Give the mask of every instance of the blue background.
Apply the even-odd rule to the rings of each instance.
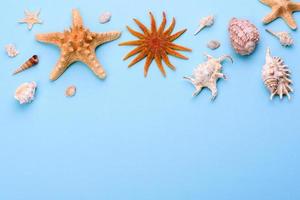
[[[14,59],[8,58],[4,51],[0,55],[1,64],[0,73],[0,200],[119,200],[241,200],[261,199],[266,200],[300,200],[300,159],[299,130],[300,108],[299,104],[300,92],[299,31],[293,32],[296,45],[292,48],[283,48],[276,39],[266,33],[260,20],[271,10],[257,1],[223,0],[129,0],[123,1],[115,0],[63,1],[59,0],[37,1],[29,0],[24,1],[12,0],[2,2],[0,16],[1,21],[0,46],[4,47],[8,43],[15,43],[21,54]],[[187,53],[188,61],[172,58],[172,62],[177,66],[177,72],[166,69],[168,78],[163,78],[157,67],[153,64],[146,80],[143,76],[143,61],[130,69],[126,68],[129,62],[123,62],[122,57],[133,48],[117,46],[119,42],[134,39],[125,28],[127,24],[136,29],[138,28],[131,19],[136,17],[149,26],[148,11],[152,11],[160,24],[162,11],[166,11],[169,22],[174,15],[177,20],[176,31],[186,27],[189,31],[175,42],[193,48],[193,53]],[[97,55],[106,69],[108,76],[105,81],[99,80],[85,65],[78,63],[73,65],[55,82],[50,82],[48,77],[59,56],[59,51],[56,47],[35,42],[34,35],[40,33],[62,31],[71,25],[71,8],[79,8],[86,26],[93,31],[121,30],[123,34],[119,40],[102,46],[97,50]],[[210,101],[211,93],[206,89],[196,98],[191,97],[194,90],[193,86],[182,80],[182,76],[191,74],[194,67],[205,60],[201,54],[205,52],[218,56],[227,53],[232,54],[235,61],[233,65],[229,63],[224,63],[224,72],[229,78],[228,82],[221,80],[218,85],[219,95],[215,102]],[[292,69],[295,93],[290,102],[286,99],[281,101],[277,98],[273,101],[269,101],[269,93],[264,86],[261,79],[261,69],[264,63],[265,52],[267,46],[271,47],[273,55],[281,56]],[[227,31],[228,22],[233,16],[249,19],[258,26],[261,32],[261,42],[253,55],[243,58],[236,55],[230,47]],[[35,102],[21,107],[13,98],[14,91],[21,82],[36,80],[39,86]],[[28,31],[26,26],[15,22],[24,17],[23,12],[26,8],[33,10],[42,9],[40,17],[44,21],[44,25],[35,25],[32,31]],[[40,55],[40,65],[16,76],[11,76],[12,71],[33,54]],[[215,14],[217,18],[214,26],[201,32],[197,37],[193,36],[200,19],[210,14]],[[111,11],[113,15],[111,23],[101,25],[97,20],[103,11]],[[291,31],[282,20],[277,20],[267,27],[277,31]],[[223,47],[213,52],[206,48],[206,43],[213,38],[221,41]],[[75,98],[66,98],[64,94],[65,88],[74,83],[79,90]],[[300,26],[300,14],[294,14]]]

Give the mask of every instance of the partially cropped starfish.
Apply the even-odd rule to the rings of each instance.
[[[166,77],[166,73],[163,67],[162,60],[169,67],[173,70],[175,70],[175,66],[171,64],[171,63],[167,55],[171,55],[183,59],[189,59],[181,54],[177,52],[178,50],[185,51],[191,51],[191,49],[175,44],[172,42],[183,34],[187,29],[182,30],[172,35],[175,25],[175,19],[173,18],[172,22],[169,28],[166,31],[165,28],[167,22],[165,13],[163,13],[163,19],[161,24],[157,30],[156,20],[150,11],[151,24],[151,28],[150,30],[138,20],[134,19],[136,23],[142,31],[143,33],[138,32],[134,30],[127,26],[127,28],[130,33],[138,38],[138,40],[125,42],[120,44],[120,46],[138,46],[126,55],[124,59],[125,60],[137,54],[138,54],[132,61],[129,65],[129,68],[146,57],[146,61],[144,67],[144,75],[146,78],[150,65],[154,59],[162,74]]]
[[[120,37],[121,33],[116,31],[112,32],[107,32],[99,33],[91,32],[84,27],[82,19],[78,10],[74,9],[72,13],[73,17],[73,25],[70,29],[62,33],[58,32],[46,34],[38,34],[36,37],[37,41],[53,44],[57,46],[61,49],[61,56],[56,66],[50,75],[50,79],[54,80],[58,79],[71,64],[77,61],[80,61],[86,64],[99,78],[103,79],[106,77],[106,73],[99,62],[96,57],[95,49],[100,45],[114,40]]]
[[[263,23],[267,24],[271,22],[280,17],[288,24],[290,28],[295,29],[293,30],[297,29],[297,25],[292,15],[294,13],[292,12],[296,12],[300,11],[300,3],[294,2],[293,2],[290,0],[260,0],[260,2],[272,8],[272,12],[263,19]]]
[[[21,23],[25,23],[27,24],[27,28],[30,30],[32,29],[34,24],[40,24],[43,22],[39,19],[40,11],[40,10],[35,12],[31,12],[27,10],[25,10],[24,13],[25,14],[25,18],[22,19],[18,22]]]

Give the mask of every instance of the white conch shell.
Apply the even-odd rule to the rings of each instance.
[[[12,58],[17,56],[19,53],[16,48],[15,45],[11,44],[9,44],[5,46],[5,49],[8,56]]]
[[[263,67],[262,74],[262,78],[264,82],[264,83],[270,92],[271,94],[270,99],[272,100],[275,95],[279,95],[281,100],[285,94],[290,100],[290,94],[288,94],[293,92],[293,90],[290,85],[292,84],[292,82],[290,78],[291,74],[291,73],[288,67],[281,58],[277,57],[272,57],[270,52],[270,48],[267,49],[266,58],[266,63]]]
[[[18,100],[20,104],[25,104],[29,103],[33,101],[35,96],[35,93],[37,86],[36,82],[27,82],[29,83],[24,83],[22,84],[16,89],[15,96],[14,96],[16,100]]]
[[[196,35],[205,28],[208,27],[212,26],[214,23],[215,17],[212,15],[205,17],[201,19],[200,24],[198,28],[194,34],[195,35]]]
[[[286,47],[291,46],[294,44],[294,41],[291,35],[287,32],[274,32],[268,29],[266,29],[267,32],[279,39],[281,45]]]
[[[221,78],[226,79],[226,77],[222,72],[222,62],[228,59],[232,62],[233,62],[231,56],[227,55],[225,55],[219,58],[215,58],[209,55],[206,55],[207,59],[206,63],[201,64],[196,68],[191,76],[185,76],[184,78],[192,83],[196,89],[196,90],[193,95],[193,96],[197,96],[201,91],[203,88],[207,87],[212,93],[212,100],[214,100],[217,96],[217,80]]]
[[[109,12],[106,12],[102,13],[99,19],[100,23],[104,24],[105,23],[109,22],[111,20],[112,14]]]

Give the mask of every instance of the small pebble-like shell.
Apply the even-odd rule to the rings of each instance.
[[[103,23],[107,23],[111,20],[112,14],[110,12],[105,12],[101,14],[99,19],[100,23],[105,24]]]
[[[292,82],[290,76],[291,78],[291,73],[288,67],[280,57],[272,57],[270,51],[269,47],[267,50],[266,57],[266,63],[263,67],[262,74],[262,78],[264,82],[264,83],[270,92],[271,94],[270,99],[272,100],[275,95],[278,95],[282,100],[284,95],[286,95],[290,100],[290,95],[293,91],[292,87],[291,86]]]
[[[67,97],[71,97],[75,96],[77,88],[76,90],[76,86],[72,85],[73,86],[70,86],[66,89],[65,94]]]
[[[19,53],[16,48],[15,45],[11,44],[9,44],[5,46],[5,49],[8,56],[12,58],[17,56]]]
[[[35,93],[37,86],[36,82],[27,82],[22,84],[17,88],[15,92],[15,96],[14,96],[16,100],[18,100],[20,104],[25,104],[29,103],[33,101],[35,96]]]
[[[259,41],[260,35],[258,30],[256,26],[249,21],[247,20],[242,20],[234,18],[230,21],[229,26],[229,28],[228,28],[230,36],[232,46],[238,54],[245,56],[245,55],[249,55],[253,53]]]
[[[294,41],[291,35],[287,32],[274,32],[268,29],[266,29],[267,32],[279,39],[281,45],[285,47],[292,46],[294,43]]]
[[[207,43],[207,47],[212,50],[214,50],[220,47],[220,45],[221,45],[219,41],[216,40],[212,40]]]
[[[208,27],[212,26],[214,23],[215,17],[212,15],[205,17],[201,19],[200,24],[198,28],[194,34],[195,35],[196,35],[205,28]]]

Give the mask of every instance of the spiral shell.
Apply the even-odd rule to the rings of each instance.
[[[36,88],[37,88],[37,84],[34,82],[27,82],[29,83],[24,83],[22,84],[16,89],[15,96],[14,96],[16,100],[18,100],[20,104],[26,104],[32,102],[34,100]]]
[[[285,32],[274,32],[268,29],[266,29],[267,32],[279,39],[280,44],[285,47],[288,47],[293,45],[294,43],[294,41],[291,35],[289,34],[291,33]]]
[[[238,54],[245,56],[245,55],[249,55],[253,53],[256,47],[260,37],[259,32],[256,26],[251,23],[250,21],[246,20],[242,20],[234,18],[230,21],[229,28],[229,32],[232,46]]]
[[[270,99],[272,100],[275,95],[279,95],[281,100],[285,94],[290,100],[290,93],[294,92],[293,91],[291,87],[292,82],[290,78],[291,74],[289,69],[288,67],[281,58],[277,57],[272,57],[270,51],[269,47],[267,50],[266,57],[266,63],[263,67],[262,74],[262,78],[266,87],[267,87],[271,94]]]
[[[38,56],[36,55],[34,55],[29,59],[17,69],[14,71],[13,75],[15,75],[24,71],[38,64],[39,60]]]

